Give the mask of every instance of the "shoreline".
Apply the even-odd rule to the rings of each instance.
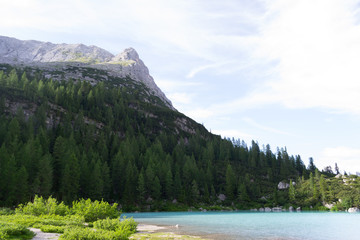
[[[178,226],[174,226],[166,225],[168,226],[143,223],[139,223],[137,227],[137,232],[130,237],[130,239],[153,239],[151,238],[158,239],[182,239],[186,240],[191,239],[205,240],[209,240],[211,239],[204,236],[189,235],[184,232],[180,231]]]
[[[177,239],[190,240],[194,239],[201,240],[210,240],[225,239],[224,235],[218,234],[204,234],[198,233],[198,234],[193,232],[191,233],[181,230],[181,227],[177,226],[167,225],[160,225],[144,223],[139,223],[137,228],[137,232],[130,237],[130,239],[153,239],[151,238],[158,239]]]

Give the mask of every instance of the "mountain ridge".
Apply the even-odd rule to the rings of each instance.
[[[48,42],[44,42],[33,40],[21,40],[14,38],[4,36],[0,36],[0,63],[15,65],[37,67],[44,71],[48,77],[57,78],[52,73],[69,66],[75,66],[79,68],[90,68],[107,71],[111,76],[124,78],[128,77],[136,81],[144,83],[150,90],[149,94],[152,94],[160,98],[168,108],[175,110],[171,102],[156,84],[148,69],[134,48],[127,48],[119,54],[115,55],[99,47],[93,45],[89,46],[82,44],[56,44]],[[84,78],[83,73],[74,76],[73,72],[67,72],[61,76],[66,80],[73,78]],[[87,76],[86,80],[95,84],[100,80]]]

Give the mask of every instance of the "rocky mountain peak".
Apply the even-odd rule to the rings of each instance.
[[[82,44],[55,44],[48,42],[44,42],[32,40],[24,41],[4,36],[0,36],[0,63],[4,63],[16,65],[26,65],[38,67],[48,72],[58,70],[59,65],[65,66],[72,65],[105,70],[114,77],[129,77],[134,80],[145,84],[150,89],[149,94],[157,96],[169,107],[174,109],[171,102],[158,87],[150,74],[148,69],[141,59],[134,48],[128,48],[115,56],[111,53],[103,49],[93,45],[89,46]],[[68,78],[84,78],[81,73],[66,72],[63,77]],[[87,77],[86,80],[96,83],[99,79]],[[54,78],[49,72],[47,76]]]
[[[138,62],[139,60],[139,56],[137,52],[134,48],[126,48],[123,52],[117,55],[112,59],[115,61],[133,61]]]

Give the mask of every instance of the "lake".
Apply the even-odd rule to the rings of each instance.
[[[303,239],[322,240],[337,239],[356,240],[360,239],[360,214],[340,212],[336,213],[330,212],[253,212],[236,211],[232,212],[170,212],[148,213],[125,213],[121,216],[133,217],[137,222],[146,224],[165,225],[170,226],[169,231],[177,233],[185,233],[191,235],[198,235],[214,239],[288,239],[297,240]],[[173,227],[178,224],[179,228]]]

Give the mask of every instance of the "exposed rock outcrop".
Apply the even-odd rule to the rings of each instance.
[[[278,184],[278,188],[279,190],[283,190],[289,188],[289,183],[283,182],[279,182]]]
[[[140,58],[136,50],[132,48],[128,48],[116,56],[109,52],[101,48],[94,46],[87,46],[83,44],[56,44],[31,40],[24,41],[8,37],[0,36],[0,63],[5,63],[14,65],[29,66],[35,66],[47,72],[47,77],[58,78],[50,72],[55,72],[60,69],[67,69],[66,74],[61,76],[66,80],[72,78],[82,78],[95,84],[99,81],[108,79],[99,79],[95,77],[88,76],[84,76],[84,71],[70,71],[72,66],[89,69],[90,68],[107,71],[111,75],[117,77],[128,77],[136,81],[143,83],[150,91],[149,93],[158,97],[169,107],[174,109],[171,102],[159,88],[149,73],[148,69]]]
[[[290,185],[289,183],[282,181],[278,183],[278,189],[281,190],[288,189]],[[294,182],[292,182],[293,186],[294,186],[297,184]]]

